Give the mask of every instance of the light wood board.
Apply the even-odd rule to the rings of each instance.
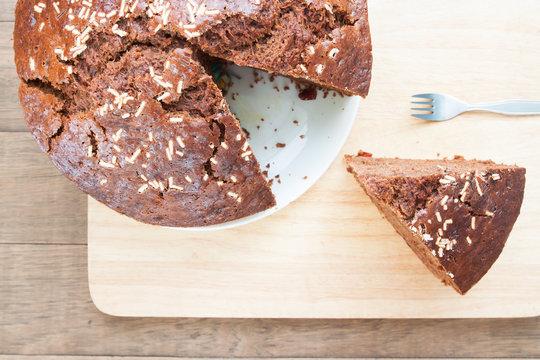
[[[376,0],[369,3],[374,52],[373,80],[370,95],[361,105],[353,130],[342,152],[325,175],[303,196],[286,208],[267,218],[239,228],[209,233],[186,232],[144,225],[117,214],[90,198],[88,220],[89,280],[91,295],[97,307],[108,314],[128,316],[339,318],[384,317],[495,317],[534,316],[540,314],[540,244],[538,240],[540,206],[540,117],[513,118],[480,113],[468,114],[445,123],[428,123],[409,117],[410,95],[425,92],[447,92],[472,102],[512,98],[540,99],[540,23],[537,19],[540,2],[531,0],[510,4],[504,1],[468,2]],[[345,169],[342,154],[355,152],[360,148],[380,156],[431,158],[456,154],[527,166],[526,192],[521,214],[502,254],[489,273],[464,297],[437,281],[381,216]]]

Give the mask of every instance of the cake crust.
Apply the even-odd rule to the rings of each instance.
[[[18,0],[14,36],[15,63],[21,82],[19,94],[28,127],[41,149],[48,154],[54,165],[81,189],[115,210],[141,221],[157,225],[191,227],[223,223],[263,211],[275,206],[275,200],[238,122],[231,113],[207,68],[208,55],[292,77],[302,78],[350,94],[367,95],[371,66],[371,47],[365,1],[303,2],[292,1],[214,0],[203,1],[179,0],[104,0],[42,1]],[[331,52],[330,56],[315,60],[319,54]],[[317,16],[317,21],[310,21],[310,15]]]
[[[348,168],[379,209],[416,254],[437,277],[463,295],[485,275],[500,254],[519,214],[524,192],[525,178],[525,169],[517,166],[500,165],[489,161],[466,160],[459,158],[452,160],[418,160],[367,158],[360,156],[346,156]]]

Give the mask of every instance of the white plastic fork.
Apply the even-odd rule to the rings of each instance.
[[[428,107],[414,108],[410,110],[419,111],[427,111],[430,113],[412,114],[411,115],[421,119],[433,121],[443,121],[451,119],[464,112],[471,111],[485,111],[509,115],[540,115],[540,101],[524,100],[507,100],[496,102],[476,104],[468,104],[452,96],[443,94],[432,94],[417,94],[412,97],[426,99],[426,101],[412,101],[413,104],[429,105]]]

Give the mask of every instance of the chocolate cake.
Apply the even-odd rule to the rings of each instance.
[[[371,64],[371,48],[365,1],[337,1],[183,0],[46,0],[40,1],[18,0],[14,36],[15,61],[21,82],[19,94],[29,129],[42,150],[47,152],[55,166],[84,191],[115,210],[147,223],[171,226],[194,227],[226,222],[260,212],[275,205],[275,200],[237,120],[231,113],[211,75],[211,62],[214,57],[284,75],[305,80],[350,94],[366,96],[369,87]]]
[[[413,160],[364,157],[360,154],[356,156],[346,156],[348,168],[377,207],[434,275],[454,288],[459,294],[464,294],[485,275],[500,254],[519,214],[525,186],[525,169],[517,166],[500,165],[490,161],[465,160],[459,156],[451,160]]]

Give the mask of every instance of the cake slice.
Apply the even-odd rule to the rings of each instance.
[[[524,192],[525,178],[525,169],[521,167],[497,164],[491,161],[464,160],[461,156],[450,160],[413,160],[363,157],[361,153],[355,156],[347,155],[348,171],[352,173],[370,198],[409,246],[435,276],[451,286],[460,294],[464,294],[484,276],[500,254],[519,214]]]

